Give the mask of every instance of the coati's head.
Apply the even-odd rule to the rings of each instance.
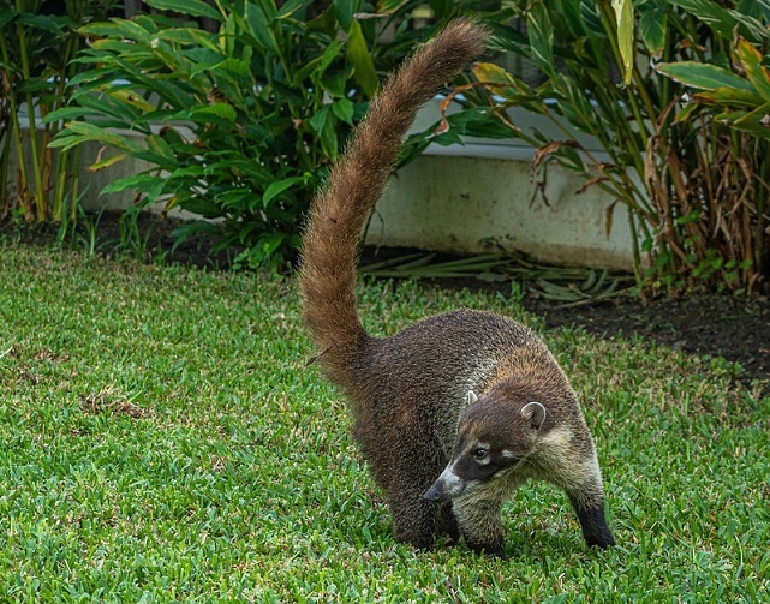
[[[525,461],[534,448],[546,419],[546,410],[543,404],[535,401],[499,400],[497,393],[490,393],[479,398],[469,390],[467,407],[461,417],[451,459],[447,466],[433,485],[423,496],[432,501],[450,499],[469,492],[481,485],[501,478]]]

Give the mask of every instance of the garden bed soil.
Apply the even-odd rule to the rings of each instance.
[[[613,298],[611,302],[571,305],[550,301],[541,297],[525,295],[522,302],[526,309],[541,317],[546,327],[576,326],[595,336],[604,338],[619,336],[629,338],[636,336],[692,354],[718,356],[740,363],[742,370],[736,378],[748,385],[757,380],[761,381],[763,394],[770,395],[770,299],[766,297],[750,297],[725,294],[705,294],[694,296],[643,302],[630,296]],[[226,270],[233,256],[224,252],[210,253],[210,242],[192,237],[174,249],[171,233],[178,223],[145,214],[139,217],[138,227],[143,236],[141,250],[148,261],[162,257],[167,262]],[[0,237],[11,243],[49,246],[55,240],[56,229],[50,226],[20,226],[4,222],[0,226]],[[115,255],[120,240],[119,215],[105,213],[95,222],[97,249],[104,255]],[[445,287],[468,287],[475,290],[494,288],[505,293],[511,291],[510,283],[488,282],[472,278],[445,279],[428,279],[425,283]],[[83,242],[74,236],[73,245],[82,249]],[[364,255],[373,256],[372,250],[365,250]]]

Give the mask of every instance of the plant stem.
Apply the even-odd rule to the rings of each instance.
[[[17,200],[27,217],[30,213],[28,192],[29,182],[27,176],[27,166],[24,160],[23,143],[23,137],[21,129],[19,114],[18,101],[11,78],[11,70],[6,70],[6,77],[8,78],[9,98],[11,113],[11,127],[14,132],[14,138],[19,167],[18,168],[20,177],[17,193]],[[2,54],[3,61],[6,65],[10,65],[10,60],[5,37],[0,35],[0,51]]]
[[[45,200],[45,193],[37,134],[35,108],[31,91],[26,91],[25,98],[29,119],[30,145],[35,183],[34,187],[35,213],[33,218],[39,222],[45,221],[47,217],[47,206]],[[31,78],[26,31],[22,23],[17,23],[17,33],[19,40],[20,53],[23,81],[28,83]],[[22,0],[16,0],[17,12],[23,12]],[[23,155],[19,155],[20,165],[23,161]]]

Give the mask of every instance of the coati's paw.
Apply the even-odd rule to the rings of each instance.
[[[484,555],[490,557],[495,557],[504,560],[508,558],[504,550],[502,543],[493,543],[481,544],[467,542],[468,546],[477,554]]]
[[[436,535],[439,541],[442,540],[449,545],[454,545],[459,543],[461,534],[458,524],[449,504],[442,504],[436,518]]]
[[[604,549],[615,545],[615,540],[608,526],[604,515],[603,506],[600,504],[596,506],[587,508],[577,508],[578,518],[580,522],[585,540],[588,546]]]
[[[616,545],[615,539],[608,529],[607,529],[589,537],[586,537],[586,541],[589,547],[596,547],[600,549],[605,549]]]
[[[433,537],[400,536],[398,534],[395,539],[397,543],[402,543],[410,545],[415,549],[424,551],[433,548],[436,542]]]

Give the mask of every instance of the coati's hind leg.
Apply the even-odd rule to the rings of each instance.
[[[393,521],[394,537],[397,542],[408,543],[420,549],[426,549],[434,545],[437,539],[446,538],[453,544],[458,543],[460,539],[460,529],[452,510],[450,502],[443,502],[439,504],[427,501],[423,497],[420,489],[412,492],[412,497],[405,496],[411,490],[405,489],[398,493],[397,497],[389,497],[389,505]]]
[[[410,426],[400,426],[401,440],[409,443],[409,447],[395,447],[385,459],[378,459],[379,467],[374,469],[377,476],[377,469],[383,469],[381,482],[387,493],[389,507],[393,521],[394,538],[399,542],[411,544],[415,547],[423,549],[431,547],[444,533],[457,540],[458,530],[450,512],[423,497],[424,493],[434,479],[441,471],[443,460],[426,435],[429,431],[416,421]]]
[[[440,473],[441,460],[437,460],[433,469],[429,469],[430,461],[402,458],[402,462],[386,487],[390,510],[393,520],[394,534],[396,541],[410,544],[418,548],[424,549],[433,546],[438,538],[448,537],[451,542],[458,543],[460,536],[460,529],[449,502],[436,503],[427,500],[422,496],[435,476]]]
[[[485,498],[474,491],[473,496],[461,496],[452,500],[453,510],[463,536],[468,546],[475,552],[502,558],[506,557],[503,546],[501,509],[502,503],[497,497]]]
[[[436,506],[422,498],[421,488],[414,488],[414,485],[406,485],[402,483],[389,489],[388,496],[389,506],[393,521],[394,538],[397,542],[410,544],[417,548],[426,549],[434,544],[436,536]]]

